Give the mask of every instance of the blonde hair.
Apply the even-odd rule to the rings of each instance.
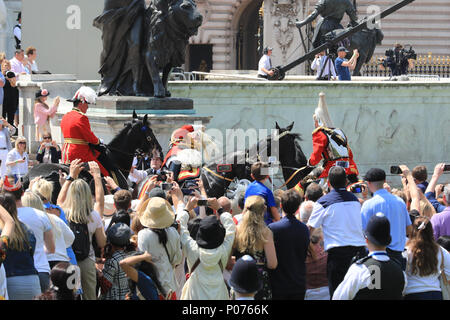
[[[427,216],[430,220],[435,213],[436,215],[436,211],[432,204],[427,200],[429,199],[423,198],[425,199],[420,199],[419,206],[420,204],[420,211],[422,216]]]
[[[51,201],[53,189],[53,183],[47,180],[43,179],[39,179],[38,181],[34,183],[32,187],[32,191],[41,195],[48,201]]]
[[[58,227],[57,229],[53,216],[48,214],[45,209],[42,201],[38,194],[32,191],[27,191],[22,195],[21,199],[22,205],[25,207],[29,207],[42,211],[48,218],[52,226],[52,229],[59,233],[61,231]]]
[[[236,233],[237,250],[242,253],[246,252],[254,255],[268,240],[263,236],[267,228],[264,220],[265,204],[264,198],[257,196],[249,196],[246,200],[243,212],[243,216]]]
[[[66,213],[67,220],[76,223],[85,224],[89,223],[90,214],[93,209],[93,205],[92,196],[89,186],[83,179],[77,179],[71,183],[69,187],[66,199],[63,205],[63,208]]]
[[[27,141],[25,137],[21,136],[19,136],[15,141],[15,148],[18,149],[18,146],[20,142],[24,142],[26,143]]]

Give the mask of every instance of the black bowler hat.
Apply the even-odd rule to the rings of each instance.
[[[377,168],[372,168],[367,172],[365,176],[365,180],[370,182],[383,181],[386,179],[386,174],[384,170]]]
[[[374,244],[378,246],[388,246],[391,242],[390,227],[390,223],[386,216],[382,213],[377,213],[369,219],[366,229],[364,233],[367,239]]]
[[[256,262],[250,255],[245,255],[237,260],[233,268],[231,276],[228,283],[236,292],[245,294],[249,293],[253,293],[257,292],[262,289],[263,284],[259,273],[257,269]]]
[[[196,237],[196,241],[199,247],[206,249],[214,249],[218,247],[223,243],[225,235],[225,229],[221,223],[215,215],[204,217],[200,223],[198,232]]]

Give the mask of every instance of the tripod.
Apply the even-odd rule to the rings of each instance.
[[[326,49],[326,59],[321,69],[321,71],[317,79],[320,80],[329,80],[327,81],[331,80],[331,68],[334,68],[334,62],[333,64],[334,58],[332,53],[330,53],[329,49]],[[325,70],[328,65],[328,74],[326,77],[326,79],[325,78],[323,75],[324,71]],[[331,62],[331,66],[330,64]]]

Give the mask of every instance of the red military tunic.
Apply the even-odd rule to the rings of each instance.
[[[357,175],[359,174],[356,164],[353,159],[353,155],[351,150],[349,146],[345,146],[347,155],[343,157],[336,156],[331,158],[330,154],[331,154],[329,137],[325,133],[323,127],[320,127],[312,132],[313,140],[313,151],[310,157],[309,162],[310,166],[314,166],[318,164],[323,157],[324,161],[324,169],[322,173],[319,178],[324,178],[328,177],[329,170],[335,165],[337,161],[348,161],[349,163],[348,168],[345,168],[347,176],[352,174]]]
[[[64,143],[62,153],[62,160],[64,164],[69,164],[76,159],[81,159],[82,162],[96,161],[99,165],[103,175],[109,175],[108,171],[96,160],[100,152],[90,149],[89,144],[99,144],[99,140],[91,130],[90,123],[88,117],[77,108],[73,108],[70,112],[63,116],[61,123],[61,128],[64,139]]]

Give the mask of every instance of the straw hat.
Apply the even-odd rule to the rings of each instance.
[[[158,229],[162,229],[166,228],[170,226],[174,223],[175,219],[175,215],[171,206],[169,202],[161,197],[155,197],[150,199],[145,202],[144,210],[142,210],[138,213],[141,224],[146,227],[151,228]]]

